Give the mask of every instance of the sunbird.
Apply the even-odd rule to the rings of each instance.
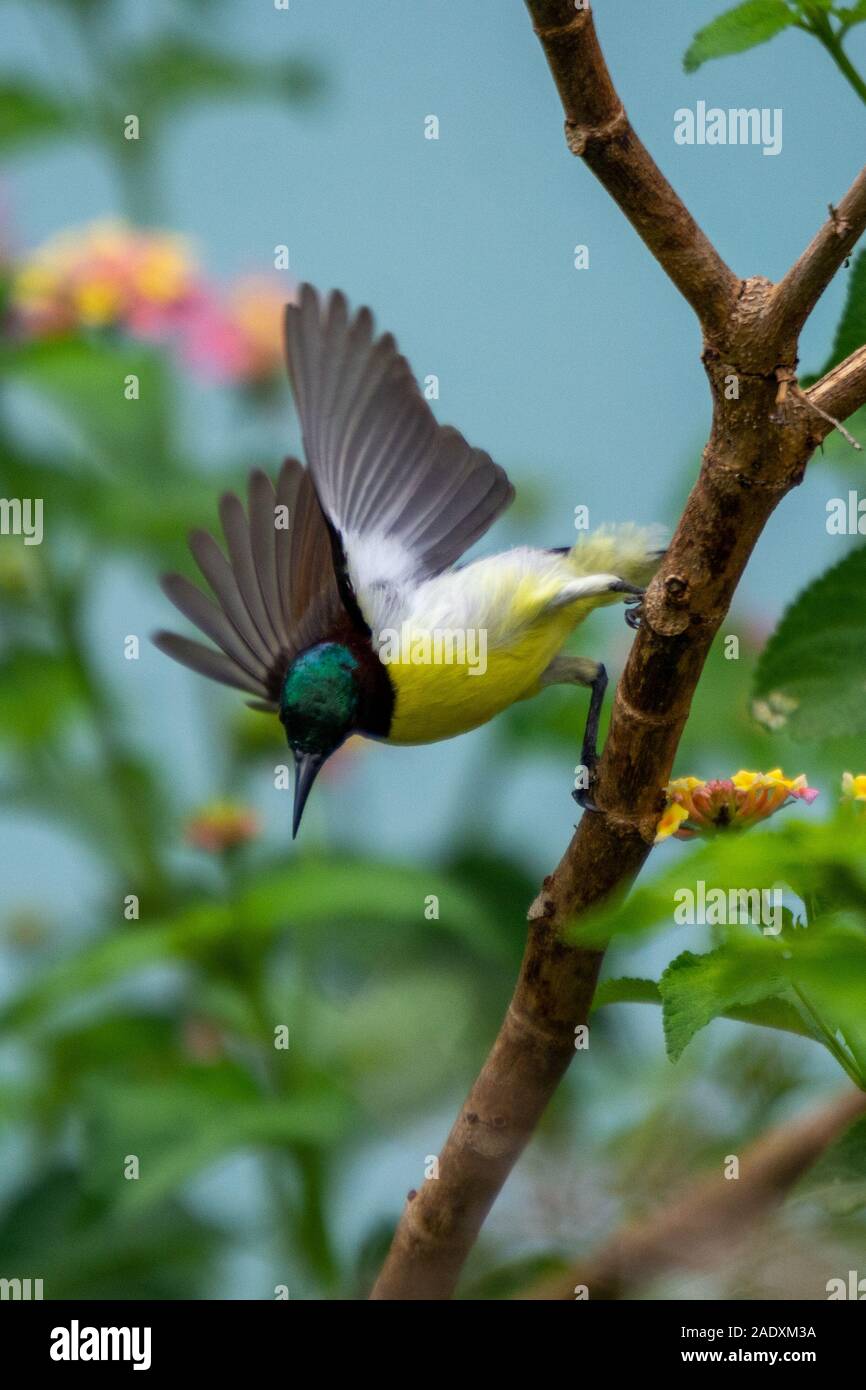
[[[594,608],[621,601],[632,605],[626,619],[636,627],[644,587],[660,562],[656,529],[627,524],[583,534],[571,548],[539,549],[522,546],[459,566],[456,562],[510,504],[515,492],[504,470],[451,426],[438,424],[392,334],[376,336],[372,312],[364,306],[353,316],[341,291],[322,298],[305,284],[285,312],[286,356],[308,467],[291,457],[283,463],[275,488],[262,469],[250,472],[247,515],[237,495],[225,493],[219,507],[228,557],[206,531],[192,531],[189,548],[216,601],[178,573],[162,579],[166,596],[219,650],[166,631],[154,636],[158,648],[195,671],[252,695],[251,707],[279,715],[295,760],[293,839],[320,767],[353,733],[392,744],[432,743],[476,728],[513,704],[559,682],[589,687],[591,695],[580,758],[588,776],[573,794],[586,807],[596,762],[598,726],[607,680],[604,664],[561,651],[569,636]]]

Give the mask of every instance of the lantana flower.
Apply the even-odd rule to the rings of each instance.
[[[239,847],[254,838],[259,832],[259,821],[254,812],[246,806],[230,801],[214,801],[205,806],[186,823],[185,834],[187,842],[209,853],[221,854]]]
[[[180,236],[160,231],[136,229],[119,220],[106,220],[64,231],[50,238],[20,263],[11,283],[11,307],[29,336],[56,337],[82,329],[124,328],[134,335],[147,338],[160,337],[176,326],[203,293],[202,282],[188,242]]]
[[[792,779],[785,777],[779,768],[765,774],[742,770],[729,779],[705,781],[694,776],[672,780],[666,789],[667,805],[657,827],[656,844],[672,836],[682,840],[711,836],[721,831],[747,829],[758,821],[766,819],[797,799],[811,805],[819,791],[808,786],[805,774]]]
[[[168,342],[190,369],[211,380],[253,387],[272,384],[282,375],[282,313],[294,287],[277,277],[252,276],[240,279],[225,293],[204,278],[187,239],[161,230],[135,228],[120,220],[102,220],[56,234],[19,262],[12,275],[8,306],[13,325],[26,339],[60,338],[81,332],[119,331],[144,341]]]
[[[854,775],[846,770],[842,777],[842,798],[847,803],[866,803],[866,774]]]

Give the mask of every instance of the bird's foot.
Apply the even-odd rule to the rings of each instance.
[[[641,625],[643,614],[643,594],[642,596],[629,598],[625,601],[626,607],[625,620],[628,626],[636,631]]]

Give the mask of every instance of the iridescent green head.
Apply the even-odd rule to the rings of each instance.
[[[280,717],[295,757],[296,771],[293,823],[293,838],[297,833],[306,800],[316,776],[323,763],[345,740],[356,726],[360,703],[357,659],[345,645],[331,642],[320,644],[305,651],[295,660],[287,672],[280,698]]]

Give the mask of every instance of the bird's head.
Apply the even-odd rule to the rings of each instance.
[[[297,833],[306,800],[318,772],[327,759],[355,729],[361,698],[358,677],[358,661],[349,648],[341,643],[325,642],[308,649],[297,657],[286,674],[280,698],[280,717],[294,755],[296,769],[293,818],[293,839]]]

